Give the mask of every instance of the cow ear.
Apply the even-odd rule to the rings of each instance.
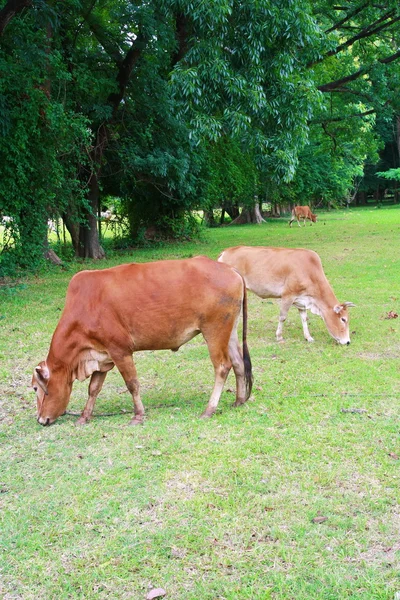
[[[345,302],[344,301],[343,306],[350,308],[351,307],[356,307],[356,305],[354,303],[350,302]]]
[[[334,312],[337,314],[339,314],[341,311],[343,307],[341,306],[343,305],[335,305],[333,308]]]
[[[48,381],[50,377],[50,373],[48,368],[46,364],[42,363],[35,367],[35,371],[38,377],[46,381]]]
[[[35,374],[37,382],[46,395],[48,395],[48,392],[47,383],[50,377],[49,369],[48,369],[47,365],[38,365],[35,369]]]

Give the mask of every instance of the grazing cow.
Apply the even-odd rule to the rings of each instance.
[[[197,257],[189,259],[127,264],[108,269],[78,272],[72,279],[68,287],[65,307],[52,339],[47,359],[35,367],[32,383],[37,395],[37,421],[43,425],[51,424],[65,412],[70,398],[73,382],[77,379],[82,381],[90,376],[89,397],[78,423],[83,425],[91,418],[97,396],[100,391],[108,371],[117,366],[133,398],[134,414],[131,424],[140,424],[144,417],[144,408],[140,398],[138,377],[132,355],[136,351],[170,349],[174,351],[201,332],[205,338],[215,373],[214,389],[203,416],[210,417],[216,410],[225,381],[232,365],[236,378],[236,405],[242,404],[250,397],[252,382],[251,363],[246,340],[247,306],[246,289],[242,277],[234,270],[205,257]],[[243,349],[238,342],[237,325],[243,308]]]
[[[355,306],[352,302],[339,303],[324,273],[320,258],[317,253],[312,250],[269,247],[257,247],[240,246],[225,249],[217,260],[226,263],[239,271],[245,280],[247,288],[262,298],[273,298],[280,299],[280,311],[279,322],[276,334],[277,341],[283,341],[282,332],[283,324],[292,305],[298,308],[302,322],[305,339],[309,342],[313,341],[307,326],[307,309],[323,318],[331,336],[340,344],[350,344],[348,307]]]
[[[289,223],[290,227],[292,226],[292,222],[296,219],[300,228],[300,219],[303,219],[304,227],[306,224],[306,220],[309,219],[311,225],[317,221],[317,215],[313,214],[308,206],[295,206],[292,211],[292,217]]]

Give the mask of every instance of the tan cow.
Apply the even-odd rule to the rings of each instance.
[[[201,332],[206,340],[215,372],[215,386],[203,416],[210,417],[215,411],[227,376],[232,366],[236,377],[236,405],[242,404],[250,397],[252,382],[251,363],[246,340],[247,307],[246,290],[242,277],[234,270],[205,257],[196,257],[191,259],[126,264],[109,269],[79,272],[72,279],[68,288],[65,307],[52,339],[47,359],[35,367],[32,383],[37,395],[37,421],[43,425],[51,424],[65,412],[70,398],[73,382],[91,377],[89,387],[89,398],[78,422],[83,425],[91,418],[95,402],[107,374],[115,365],[120,372],[132,396],[135,414],[130,424],[142,423],[144,416],[144,408],[140,398],[138,377],[132,355],[136,351],[170,349],[174,351]],[[243,349],[238,342],[237,325],[243,308]]]
[[[350,344],[348,307],[355,306],[352,302],[339,303],[324,273],[320,258],[316,252],[305,249],[297,249],[270,247],[257,247],[239,246],[226,249],[221,254],[217,261],[223,262],[235,268],[241,273],[245,280],[247,288],[262,298],[273,298],[280,299],[280,311],[279,322],[276,334],[277,341],[283,341],[282,332],[283,324],[292,305],[298,308],[302,322],[305,339],[310,342],[314,341],[309,332],[307,321],[307,309],[323,318],[331,336],[340,344]]]
[[[313,214],[308,206],[295,206],[292,211],[292,217],[289,223],[290,227],[292,226],[292,222],[296,219],[300,228],[300,219],[303,219],[304,227],[306,224],[306,220],[309,219],[311,225],[317,221],[317,215]]]

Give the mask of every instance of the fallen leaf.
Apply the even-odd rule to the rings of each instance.
[[[146,599],[147,600],[152,600],[156,598],[164,597],[166,595],[166,591],[162,588],[154,588],[147,594]]]
[[[389,452],[388,455],[395,460],[398,460],[399,458],[399,457],[396,453],[392,452]]]
[[[388,319],[393,319],[398,318],[398,313],[392,310],[387,313],[387,315],[383,318]]]
[[[312,522],[316,524],[320,524],[328,520],[328,517],[322,516],[317,516],[312,519]]]

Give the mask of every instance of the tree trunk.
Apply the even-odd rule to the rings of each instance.
[[[251,208],[243,208],[241,214],[229,224],[231,225],[248,224],[252,223],[253,224],[259,224],[267,221],[262,217],[259,203],[257,203]]]
[[[61,265],[62,261],[54,251],[49,247],[49,243],[48,239],[49,229],[47,225],[47,219],[46,222],[46,233],[44,237],[43,248],[44,259],[48,260],[53,264],[57,265]]]
[[[74,220],[70,213],[66,211],[62,216],[64,224],[70,235],[72,243],[73,248],[76,256],[79,256],[79,226]]]
[[[240,211],[238,205],[231,203],[227,203],[222,206],[222,208],[229,216],[232,220],[234,220],[240,216]]]
[[[97,213],[98,211],[100,193],[97,174],[93,173],[89,185],[88,199],[91,210],[86,211],[85,218],[87,222],[79,227],[79,235],[78,254],[80,258],[104,259],[105,253],[100,244],[98,229]]]
[[[212,227],[216,225],[215,219],[214,215],[213,210],[204,210],[204,220],[205,222],[208,227]]]
[[[133,70],[146,46],[146,38],[139,32],[123,60],[118,63],[118,71],[116,79],[118,91],[110,93],[106,103],[112,107],[112,114],[108,122],[102,123],[98,129],[93,149],[91,153],[91,161],[93,168],[89,184],[88,201],[90,208],[84,212],[85,224],[80,226],[79,233],[78,255],[82,258],[88,258],[101,259],[105,257],[105,253],[100,243],[97,218],[100,194],[99,183],[104,155],[110,136],[109,128],[124,98],[126,88]]]
[[[281,208],[279,204],[274,202],[271,206],[271,216],[274,217],[278,217],[278,219],[281,215]]]

